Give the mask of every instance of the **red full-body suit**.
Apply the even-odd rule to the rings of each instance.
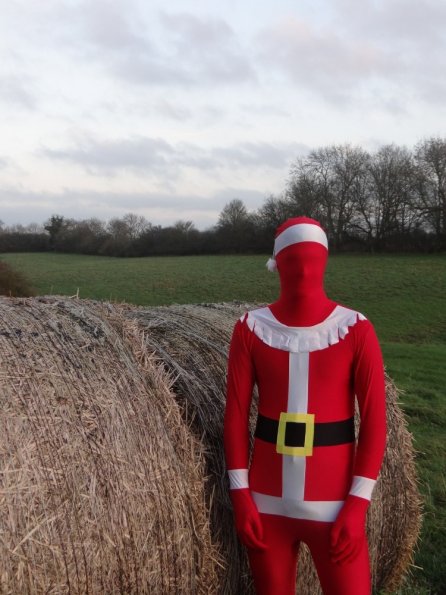
[[[325,595],[369,595],[371,588],[368,548],[365,532],[365,517],[384,454],[386,434],[384,373],[381,351],[373,326],[363,315],[328,299],[323,288],[323,279],[328,252],[325,233],[316,221],[302,217],[289,220],[276,230],[275,261],[280,276],[281,290],[279,299],[269,306],[246,313],[235,325],[229,353],[224,435],[225,455],[237,532],[246,546],[257,595],[295,595],[298,547],[303,540],[309,546]],[[254,383],[259,390],[259,418],[250,468],[248,421]],[[352,434],[355,394],[358,401],[361,421],[357,447]]]

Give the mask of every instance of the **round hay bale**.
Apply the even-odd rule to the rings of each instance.
[[[191,424],[197,436],[204,442],[207,461],[206,473],[213,477],[213,484],[208,484],[213,496],[210,506],[211,529],[215,540],[219,540],[226,559],[227,571],[223,578],[220,592],[229,595],[236,593],[254,593],[245,550],[240,545],[234,531],[225,470],[222,437],[225,396],[225,382],[228,346],[235,321],[246,309],[253,308],[253,304],[235,304],[209,304],[129,309],[126,315],[136,320],[143,330],[147,347],[159,356],[166,368],[175,378],[173,388],[179,402],[187,404],[187,425]],[[419,533],[421,521],[421,503],[416,480],[412,439],[397,401],[398,390],[387,376],[387,409],[388,437],[386,451],[380,476],[369,512],[367,525],[374,589],[393,590],[400,585],[412,559],[413,550]],[[308,550],[304,544],[301,550],[298,575],[298,592],[304,595],[313,595],[321,593],[315,570]],[[250,418],[252,436],[256,421],[257,397],[255,393]],[[355,422],[358,428],[358,413]]]
[[[0,298],[0,377],[1,381],[0,408],[0,592],[6,594],[164,593],[179,594],[212,593],[218,584],[221,565],[218,549],[212,542],[205,497],[206,476],[202,444],[190,432],[171,390],[172,380],[146,348],[137,323],[123,316],[123,309],[106,303],[54,298]]]

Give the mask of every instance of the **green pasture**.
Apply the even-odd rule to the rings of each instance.
[[[326,276],[326,291],[330,298],[364,313],[374,324],[381,343],[387,370],[402,391],[400,401],[406,415],[417,453],[417,466],[425,508],[422,534],[410,580],[400,594],[446,594],[446,390],[446,255],[331,255]],[[36,254],[1,254],[0,258],[25,274],[34,286],[38,294],[60,294],[73,295],[79,292],[79,297],[147,305],[179,303],[215,302],[238,300],[246,303],[273,301],[278,294],[278,276],[266,271],[265,262],[269,256],[218,256],[119,258],[40,253]]]

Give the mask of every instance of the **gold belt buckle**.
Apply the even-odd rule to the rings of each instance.
[[[276,445],[276,452],[280,454],[299,456],[311,456],[313,453],[314,427],[314,414],[302,413],[282,412],[280,415]],[[289,446],[285,445],[286,422],[294,422],[305,423],[305,435],[304,446]]]

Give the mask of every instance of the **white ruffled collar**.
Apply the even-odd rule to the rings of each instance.
[[[245,320],[249,328],[255,333],[258,338],[271,347],[291,352],[310,352],[323,349],[337,343],[347,335],[350,327],[354,325],[359,320],[367,320],[363,314],[345,307],[337,305],[328,317],[320,323],[307,327],[291,327],[281,323],[274,316],[268,306],[247,312],[240,320]]]

